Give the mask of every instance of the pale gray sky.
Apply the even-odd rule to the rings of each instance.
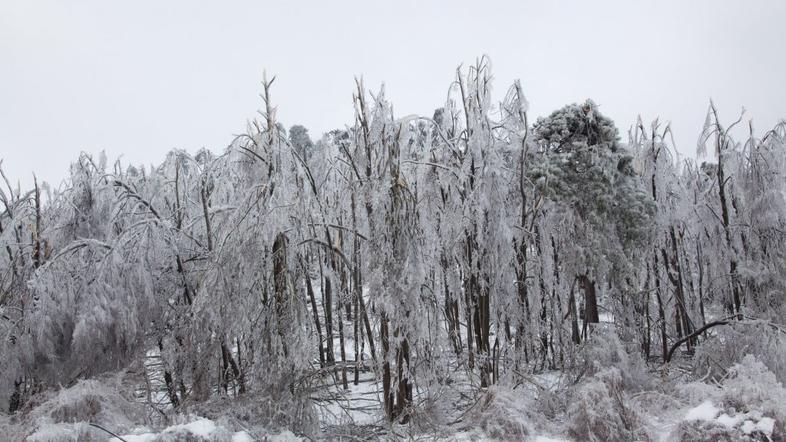
[[[66,176],[67,168],[82,150],[93,153],[105,150],[111,160],[122,154],[125,163],[158,164],[170,148],[223,148],[262,104],[258,96],[263,69],[278,76],[273,92],[280,120],[288,127],[295,123],[306,124],[315,140],[324,131],[351,123],[354,114],[351,102],[354,75],[364,75],[367,87],[377,90],[382,81],[398,115],[429,114],[443,103],[456,66],[486,53],[492,58],[496,94],[501,98],[510,83],[519,77],[536,116],[591,96],[624,132],[640,112],[647,121],[657,116],[671,120],[680,150],[692,154],[709,98],[714,98],[725,118],[733,119],[743,104],[761,131],[786,115],[786,2],[781,0],[540,1],[281,1],[277,2],[111,1],[100,0],[72,1],[0,0],[0,159],[11,178],[30,184],[32,172],[55,185]]]

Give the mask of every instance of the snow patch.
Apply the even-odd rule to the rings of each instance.
[[[690,421],[695,421],[699,420],[704,421],[708,421],[712,420],[717,416],[720,411],[711,401],[708,400],[701,403],[700,405],[689,410],[684,419]]]
[[[128,442],[152,442],[157,435],[153,433],[143,433],[145,434],[134,435],[130,435],[122,436],[123,439]],[[119,440],[114,437],[110,439],[110,442],[115,442]]]
[[[722,411],[709,400],[703,402],[698,406],[690,409],[685,416],[685,421],[713,421],[725,427],[730,430],[737,428],[748,436],[755,432],[760,432],[770,437],[774,429],[774,419],[769,417],[763,417],[762,413],[758,411],[752,411],[731,415],[724,413],[717,415]]]
[[[725,413],[724,413],[717,417],[718,422],[728,428],[731,429],[738,425],[742,418],[742,417],[738,415],[733,417]]]
[[[566,439],[559,439],[540,435],[535,437],[534,442],[570,442]]]
[[[749,420],[745,420],[742,426],[741,425],[741,430],[746,434],[751,434],[756,429],[757,425],[752,422],[754,421]]]
[[[245,431],[242,431],[235,433],[232,438],[232,442],[253,442],[253,438],[246,432]]]
[[[255,440],[247,431],[240,431],[233,433],[228,433],[222,428],[218,426],[211,420],[203,418],[199,418],[191,422],[184,424],[173,425],[164,429],[159,433],[145,433],[120,436],[127,442],[152,442],[155,438],[161,434],[177,434],[187,432],[202,439],[209,440],[213,440],[217,435],[221,436],[220,440],[224,440],[228,434],[231,435],[231,442],[252,442]],[[303,440],[290,431],[284,431],[277,434],[269,434],[265,435],[265,440],[272,442],[299,442]],[[119,438],[111,438],[109,442],[120,442]]]
[[[775,420],[773,418],[765,417],[758,422],[757,427],[758,430],[769,436],[771,436],[774,429]]]
[[[217,427],[213,421],[206,419],[199,419],[187,424],[176,425],[168,428],[163,432],[174,432],[186,430],[197,436],[207,437],[216,430]]]
[[[280,433],[272,435],[266,435],[266,440],[272,442],[301,442],[303,439],[297,436],[289,430],[287,430]]]

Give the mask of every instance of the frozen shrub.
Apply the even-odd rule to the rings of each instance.
[[[771,418],[765,417],[757,412],[729,414],[724,412],[717,417],[696,419],[687,419],[679,423],[672,435],[672,439],[682,441],[708,442],[723,441],[783,441],[783,434],[776,432],[774,422]]]
[[[147,420],[143,405],[133,402],[119,393],[120,383],[118,378],[104,378],[100,380],[91,380],[81,381],[75,385],[55,393],[48,393],[41,396],[38,401],[29,403],[16,417],[7,434],[17,434],[18,436],[9,436],[10,440],[25,439],[39,441],[75,441],[106,440],[107,434],[89,425],[91,423],[97,424],[114,432],[122,432],[131,430]]]
[[[672,435],[673,439],[683,442],[733,442],[739,440],[743,436],[736,430],[727,428],[716,421],[682,421]]]
[[[728,379],[724,382],[722,398],[725,407],[740,412],[749,411],[760,412],[765,416],[775,419],[775,427],[772,435],[785,439],[784,424],[786,424],[786,390],[773,373],[760,361],[752,355],[746,355],[740,363],[735,365],[729,370]]]
[[[678,410],[684,407],[684,403],[677,398],[669,394],[659,391],[647,391],[634,394],[630,397],[629,407],[642,410],[649,416],[666,416],[673,415],[674,410]]]
[[[132,441],[157,442],[250,442],[254,440],[249,433],[245,431],[233,432],[222,426],[218,425],[211,420],[192,416],[182,416],[177,420],[182,420],[187,423],[172,425],[156,433],[148,432],[137,434],[120,436],[123,440]],[[291,433],[287,432],[272,436],[272,440],[301,441]],[[271,440],[266,433],[257,440]],[[118,438],[112,438],[109,442],[119,442]]]
[[[645,363],[640,357],[638,351],[631,351],[622,343],[613,327],[603,328],[597,327],[584,343],[579,355],[580,361],[579,370],[586,376],[590,376],[612,367],[619,369],[622,377],[622,384],[626,390],[637,391],[645,389],[652,384],[652,376],[647,372]]]
[[[674,435],[678,440],[699,441],[736,440],[786,440],[784,425],[786,418],[786,390],[771,371],[753,355],[746,355],[741,362],[730,367],[726,377],[718,387],[702,383],[694,383],[683,386],[679,389],[688,396],[688,401],[693,404],[701,400],[702,404],[689,410],[685,417],[685,421],[680,423]]]
[[[198,419],[188,423],[169,427],[159,434],[152,438],[151,442],[232,442],[232,434],[224,428],[216,426],[211,420],[203,419]]]
[[[83,423],[73,424],[47,424],[40,427],[33,433],[26,437],[26,442],[96,442],[106,440],[106,434],[99,434],[100,430]]]
[[[743,360],[746,355],[753,355],[769,369],[781,383],[786,382],[786,334],[763,321],[747,321],[743,323],[732,322],[728,325],[714,328],[716,335],[700,344],[697,349],[694,359],[694,372],[703,375],[708,372],[713,378],[718,379],[724,375],[724,371]]]
[[[217,397],[195,406],[192,411],[199,415],[216,421],[220,424],[229,428],[263,429],[267,431],[279,431],[290,430],[298,434],[313,436],[319,433],[319,425],[317,416],[309,399],[290,394],[289,390],[277,391],[271,391],[248,394],[235,399],[230,399],[226,397]]]
[[[568,429],[570,436],[577,440],[588,441],[618,441],[651,440],[644,427],[644,423],[638,411],[633,408],[623,390],[623,376],[618,368],[607,368],[587,380],[577,389],[572,403],[568,411]]]
[[[533,405],[535,411],[548,419],[553,419],[562,414],[567,407],[569,402],[567,395],[564,394],[564,389],[556,387],[552,389],[543,389],[538,391],[537,398]]]
[[[500,440],[526,440],[527,436],[531,433],[530,412],[532,408],[531,397],[521,391],[499,388],[490,388],[481,398],[469,418],[470,428],[480,428],[487,437]]]
[[[87,394],[80,397],[76,397],[73,402],[67,403],[60,405],[51,412],[50,415],[54,422],[69,422],[90,421],[98,416],[102,410],[101,398],[93,394]]]
[[[761,411],[766,412],[770,411],[779,414],[778,418],[786,418],[786,390],[773,373],[760,361],[754,355],[746,355],[739,364],[734,365],[729,371],[727,380],[723,384],[723,398],[726,405],[741,409],[747,406],[761,407]]]

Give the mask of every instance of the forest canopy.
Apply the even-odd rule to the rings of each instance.
[[[743,118],[727,125],[711,102],[698,142],[699,161],[678,156],[667,124],[637,122],[625,136],[592,100],[567,105],[531,123],[522,86],[516,81],[496,105],[488,59],[458,70],[445,103],[430,117],[396,117],[383,89],[372,94],[358,78],[353,97],[355,120],[313,141],[304,125],[284,128],[269,97],[273,80],[262,81],[262,115],[220,152],[172,150],[156,167],[136,167],[83,153],[70,167],[70,177],[58,189],[36,181],[32,189],[15,188],[5,176],[0,191],[0,400],[6,427],[40,441],[46,424],[82,438],[96,429],[74,426],[77,421],[113,426],[110,431],[133,432],[136,424],[159,430],[190,414],[225,417],[225,425],[249,429],[287,430],[308,438],[436,436],[468,432],[482,438],[519,439],[549,433],[580,440],[651,440],[665,431],[673,437],[786,438],[786,330],[781,324],[786,313],[786,122],[737,142],[729,133]],[[682,420],[666,431],[655,423],[669,408],[712,417]],[[98,399],[101,384],[123,392],[110,406]],[[106,417],[109,409],[128,418]]]

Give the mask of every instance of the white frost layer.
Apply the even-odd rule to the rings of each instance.
[[[216,430],[216,426],[214,422],[208,419],[198,419],[198,420],[185,424],[172,426],[166,429],[164,432],[174,432],[186,430],[198,436],[207,437]]]
[[[174,425],[166,428],[160,433],[148,433],[120,436],[128,442],[151,442],[158,434],[188,432],[192,434],[206,439],[210,438],[219,428],[212,420],[201,418],[186,424]],[[273,442],[298,442],[303,440],[288,430],[275,435],[266,435],[266,440]],[[253,437],[245,431],[239,431],[231,435],[231,442],[254,442]],[[121,442],[116,438],[112,438],[109,442]]]
[[[235,433],[232,438],[232,442],[253,442],[253,438],[246,432],[245,431],[242,431]]]
[[[741,420],[743,416],[737,415],[733,417],[725,413],[724,413],[717,418],[718,422],[728,428],[731,429],[738,425]]]
[[[715,421],[729,429],[733,429],[737,427],[744,433],[749,435],[755,432],[761,432],[768,436],[772,435],[774,428],[774,419],[767,417],[762,417],[761,413],[757,411],[750,411],[746,413],[742,413],[731,416],[726,413],[718,415],[720,411],[711,401],[707,400],[696,407],[689,409],[685,417],[685,421]]]
[[[700,404],[700,405],[689,410],[685,417],[685,420],[692,421],[698,421],[696,420],[706,421],[713,420],[717,416],[720,411],[711,401],[707,400]]]
[[[758,430],[764,433],[769,436],[771,436],[774,429],[775,420],[773,418],[765,417],[760,420],[756,426]]]
[[[155,438],[156,434],[152,433],[143,433],[145,434],[133,435],[125,435],[121,437],[128,442],[150,442]],[[116,442],[119,440],[114,437],[110,439],[110,442]]]

